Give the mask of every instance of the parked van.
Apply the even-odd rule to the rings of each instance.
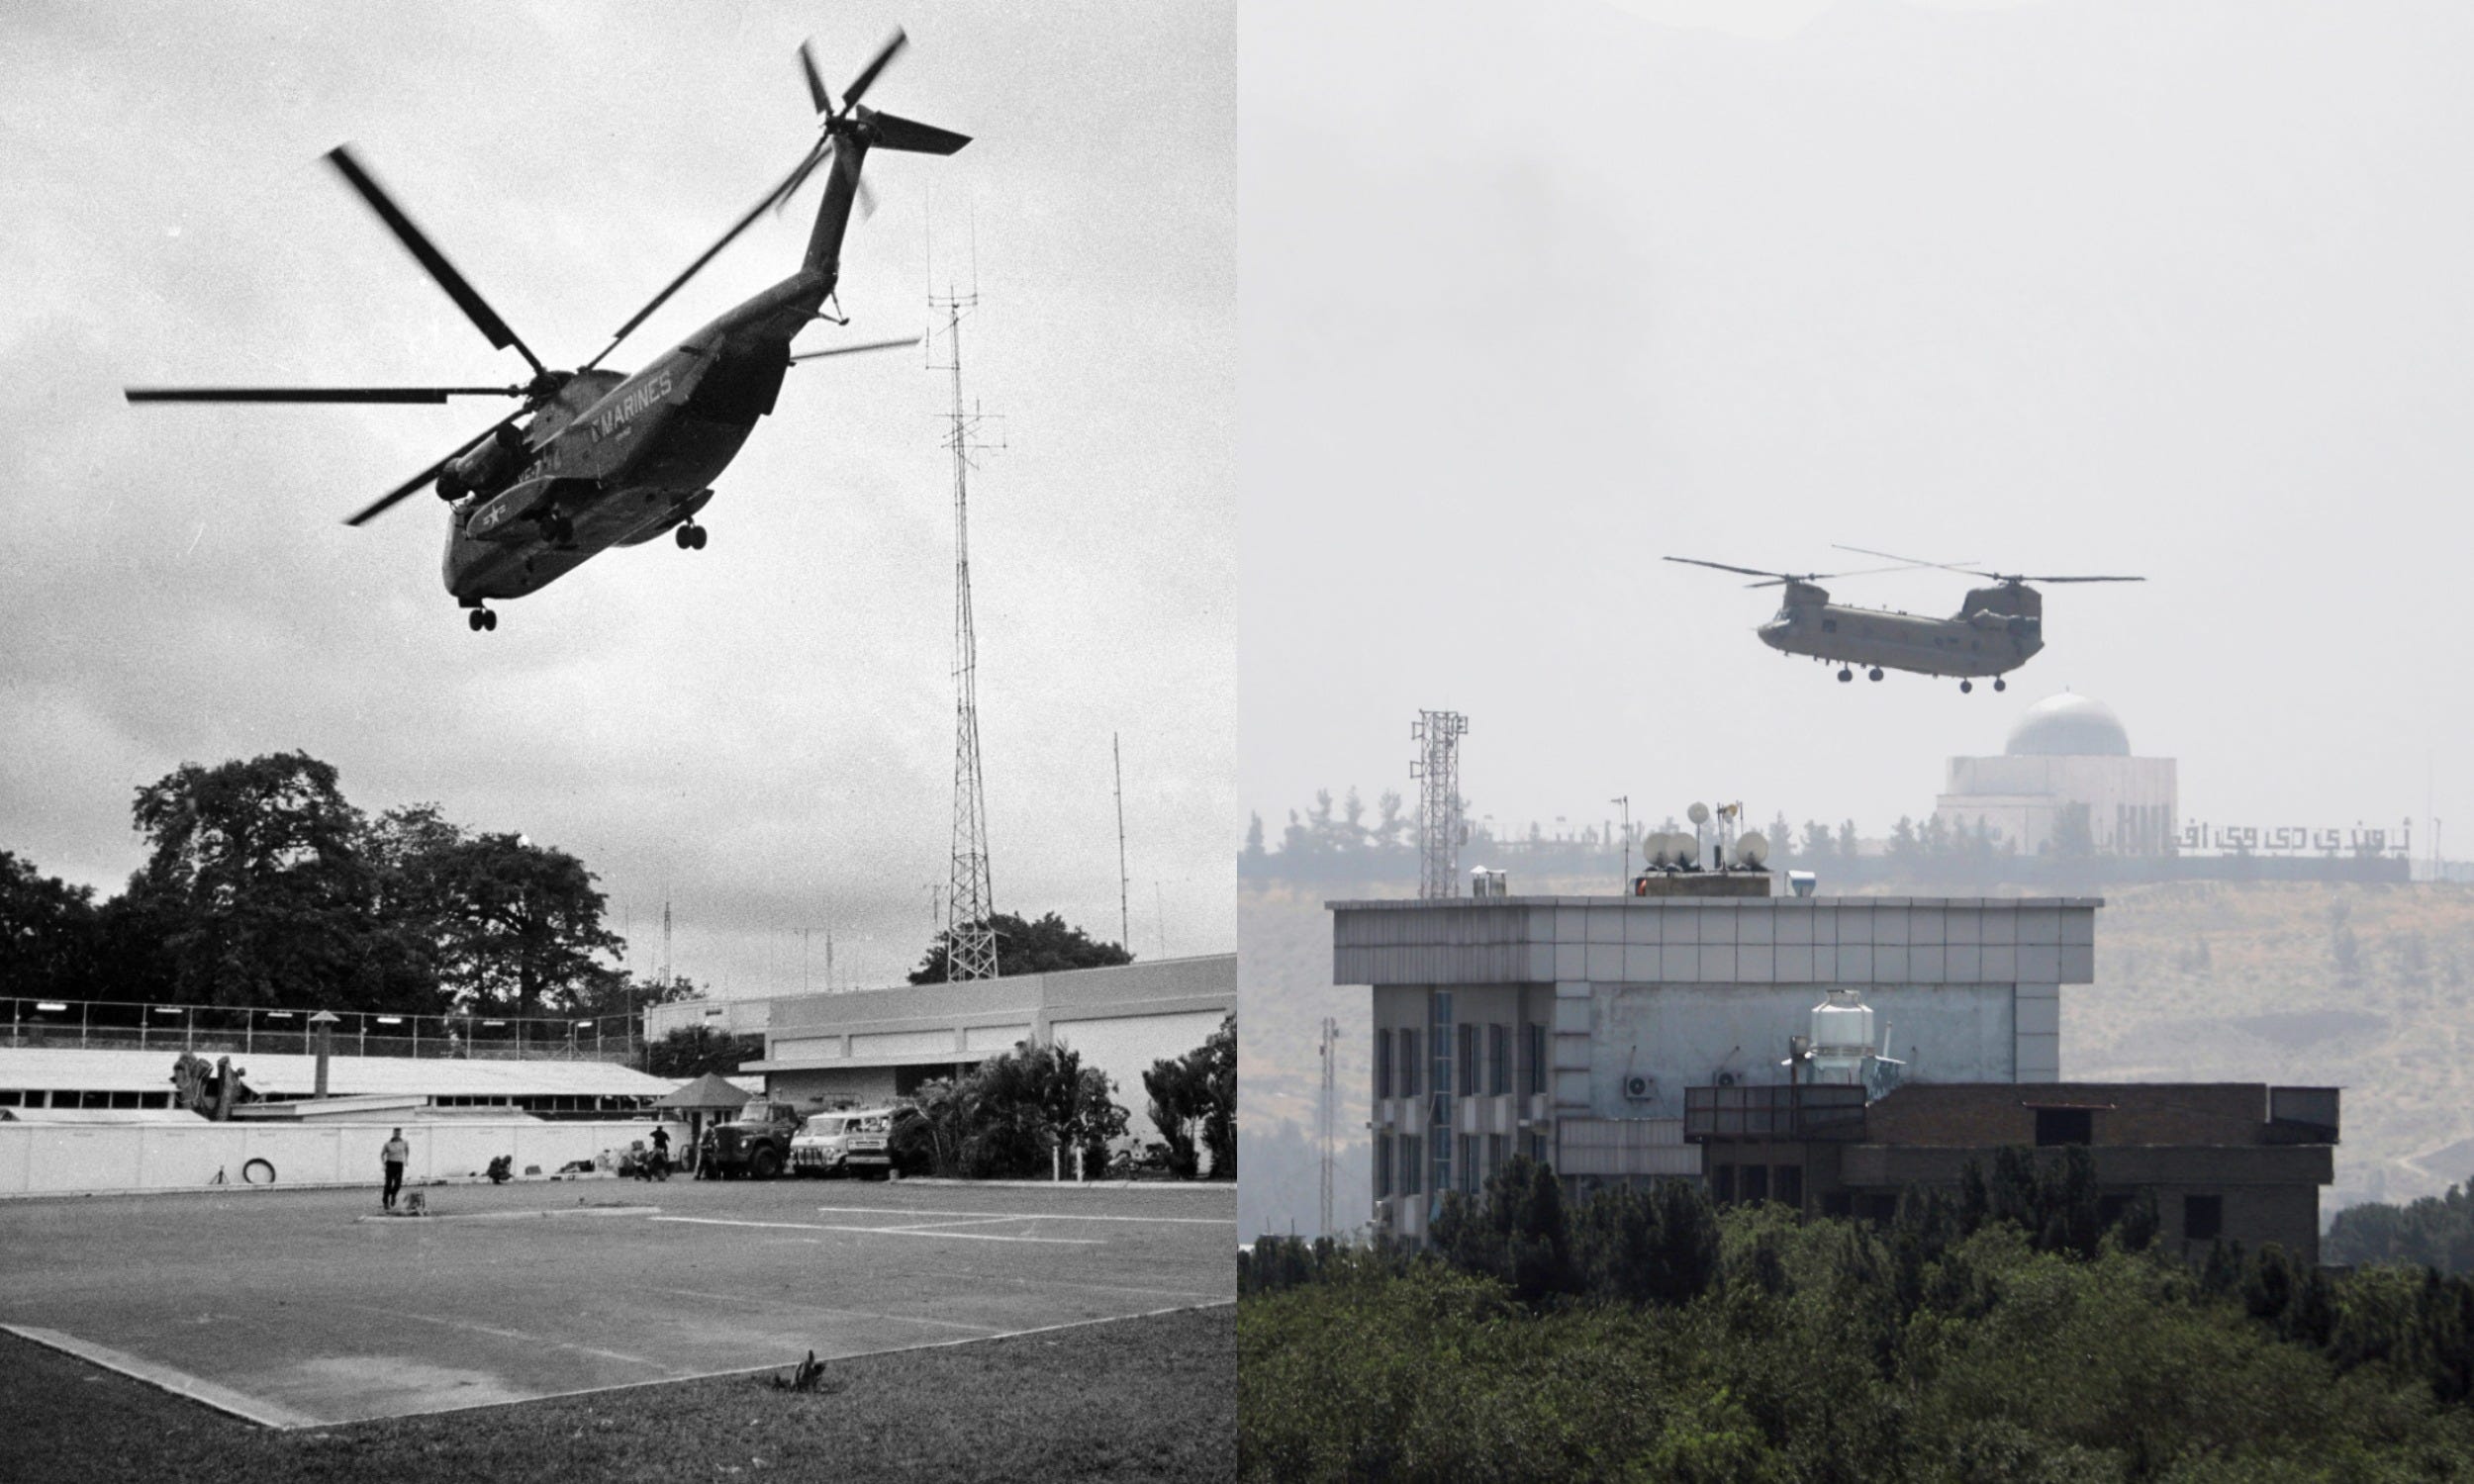
[[[797,1176],[824,1177],[842,1174],[880,1175],[892,1169],[889,1136],[894,1110],[891,1106],[874,1108],[829,1110],[811,1115],[791,1146],[791,1168]]]

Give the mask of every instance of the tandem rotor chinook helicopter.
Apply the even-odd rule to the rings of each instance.
[[[819,137],[796,167],[717,240],[621,326],[607,347],[575,371],[549,370],[410,221],[344,146],[326,157],[496,348],[515,347],[533,368],[526,383],[507,387],[126,389],[131,403],[189,402],[444,404],[451,397],[505,396],[523,399],[515,412],[348,518],[357,527],[428,484],[452,508],[443,578],[476,632],[496,628],[497,616],[485,603],[532,594],[608,547],[639,545],[673,529],[682,549],[702,549],[707,532],[693,519],[760,417],[771,414],[786,371],[799,361],[917,343],[915,336],[792,354],[791,340],[812,321],[848,324],[837,312],[838,255],[854,205],[868,209],[861,167],[870,148],[949,155],[969,142],[968,137],[862,107],[861,99],[907,40],[899,30],[833,103],[805,43],[799,58],[819,121]],[[799,271],[734,308],[633,374],[599,368],[603,359],[760,216],[789,202],[814,169],[829,161],[827,182]]]
[[[1848,546],[1837,549],[1882,558],[1901,565],[1836,574],[1785,574],[1670,555],[1665,560],[1763,578],[1748,587],[1784,586],[1783,604],[1756,633],[1773,649],[1839,664],[1838,680],[1852,683],[1855,665],[1867,666],[1870,681],[1882,681],[1885,668],[1934,677],[1960,676],[1960,693],[1972,692],[1972,677],[1992,676],[1994,691],[2006,690],[2005,673],[2023,665],[2042,649],[2042,596],[2029,583],[2141,582],[2135,576],[2033,576],[1995,573]],[[1819,582],[1929,567],[1986,579],[1996,586],[1969,590],[1955,616],[1939,618],[1834,603]]]

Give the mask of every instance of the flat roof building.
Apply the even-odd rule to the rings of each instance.
[[[2060,985],[2092,982],[2095,898],[1778,897],[1742,893],[1766,889],[1766,877],[1651,878],[1677,894],[1334,901],[1334,983],[1373,986],[1375,1197],[1379,1229],[1421,1240],[1447,1189],[1473,1193],[1515,1153],[1551,1162],[1578,1194],[1599,1179],[1703,1174],[1703,1149],[1683,1137],[1687,1088],[1785,1083],[1789,1040],[1831,990],[1858,989],[1882,1028],[1883,1051],[1912,1079],[1975,1083],[2049,1083],[2058,1080]]]
[[[761,1073],[774,1096],[882,1102],[910,1092],[927,1079],[953,1076],[1022,1042],[1068,1045],[1114,1079],[1119,1104],[1139,1113],[1147,1099],[1140,1076],[1155,1061],[1180,1057],[1203,1043],[1236,1008],[1236,959],[1228,954],[981,980],[771,998],[764,1026],[765,1058],[742,1066],[742,1072]]]

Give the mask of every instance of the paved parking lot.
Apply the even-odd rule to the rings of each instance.
[[[1233,1299],[1234,1193],[1230,1189],[1092,1190],[803,1181],[647,1183],[601,1180],[429,1187],[428,1219],[378,1217],[372,1190],[244,1193],[0,1202],[0,1326],[112,1363],[264,1423],[294,1426],[436,1411],[749,1368],[979,1339]]]

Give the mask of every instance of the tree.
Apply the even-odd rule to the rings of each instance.
[[[1257,869],[1262,867],[1266,859],[1264,829],[1261,815],[1257,812],[1250,815],[1250,822],[1243,851],[1243,861],[1247,867]]]
[[[1181,1058],[1157,1060],[1143,1075],[1149,1115],[1169,1146],[1171,1171],[1180,1178],[1194,1178],[1200,1170],[1198,1150],[1210,1153],[1213,1178],[1234,1178],[1236,1163],[1237,1066],[1235,1016],[1231,1013],[1204,1043]]]
[[[1202,1131],[1202,1146],[1209,1156],[1213,1178],[1234,1180],[1237,1171],[1236,1119],[1238,1088],[1238,1064],[1235,1013],[1231,1012],[1198,1052],[1207,1100]]]
[[[1801,846],[1795,853],[1810,861],[1827,861],[1837,853],[1835,839],[1831,827],[1818,821],[1808,821],[1803,828]]]
[[[1146,1111],[1168,1145],[1170,1173],[1181,1179],[1192,1179],[1198,1172],[1198,1159],[1192,1129],[1193,1121],[1206,1113],[1209,1099],[1200,1070],[1189,1058],[1158,1060],[1142,1076],[1149,1099]]]
[[[1378,802],[1379,821],[1375,829],[1374,845],[1382,850],[1405,849],[1414,844],[1415,822],[1404,815],[1404,799],[1398,790],[1386,788],[1380,796]]]
[[[2049,848],[2053,855],[2068,858],[2091,858],[2096,852],[2089,805],[2084,801],[2072,801],[2063,804],[2055,811]]]
[[[176,995],[200,1003],[253,1005],[366,1005],[375,1001],[382,982],[373,954],[373,882],[361,850],[362,818],[341,795],[334,768],[301,753],[285,753],[205,769],[190,763],[138,792],[133,816],[152,848],[129,894],[143,898],[132,918],[159,928]]]
[[[1081,928],[1068,925],[1052,911],[1029,923],[1013,914],[998,913],[989,920],[997,935],[999,975],[1053,973],[1079,969],[1120,966],[1133,962],[1133,956],[1120,945],[1092,939]],[[908,975],[909,982],[916,984],[947,982],[950,971],[949,932],[939,932],[919,967]]]
[[[0,983],[12,993],[25,996],[96,998],[99,940],[98,917],[91,889],[40,875],[33,863],[0,849]]]
[[[762,1038],[736,1036],[714,1027],[695,1025],[678,1028],[647,1047],[646,1073],[663,1078],[692,1079],[710,1072],[730,1076],[746,1062],[762,1056]]]
[[[595,877],[576,858],[513,834],[486,834],[454,841],[425,863],[446,911],[440,925],[439,966],[441,985],[462,1005],[528,1015],[600,1002],[618,972],[598,961],[600,955],[615,952],[622,941],[603,925],[604,895],[594,886]]]

